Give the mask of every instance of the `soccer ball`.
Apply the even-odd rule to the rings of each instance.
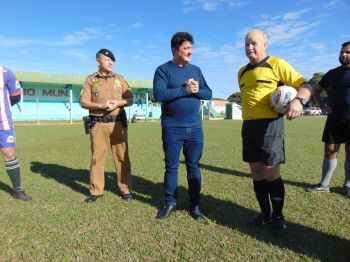
[[[280,86],[271,94],[270,101],[271,105],[275,111],[279,113],[284,114],[290,102],[295,98],[297,94],[297,90],[295,88],[288,86]]]

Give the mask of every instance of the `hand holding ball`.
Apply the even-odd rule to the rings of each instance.
[[[270,99],[270,103],[274,110],[278,113],[284,114],[287,109],[290,102],[295,98],[297,94],[297,90],[295,88],[288,86],[280,86],[272,93]]]

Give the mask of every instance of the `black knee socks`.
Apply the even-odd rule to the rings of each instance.
[[[12,183],[13,189],[16,191],[21,190],[21,186],[20,171],[20,167],[17,158],[15,158],[15,159],[7,161],[3,161],[5,162],[5,168],[8,175],[9,176]]]
[[[260,181],[253,181],[255,194],[261,209],[261,212],[265,215],[269,215],[271,214],[271,210],[269,196],[268,187],[268,183],[266,180],[262,180]]]
[[[283,217],[282,210],[283,210],[285,194],[284,184],[280,176],[279,178],[273,181],[269,181],[267,182],[268,186],[268,191],[270,195],[273,211],[272,217]]]

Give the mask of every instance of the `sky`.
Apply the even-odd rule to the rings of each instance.
[[[39,0],[0,0],[1,5],[0,56],[1,65],[17,71],[21,71],[81,75],[88,75],[96,71],[95,54],[100,48],[106,48],[112,51],[116,58],[115,72],[133,80],[152,80],[156,69],[160,65],[172,59],[170,40],[175,32],[185,31],[192,34],[195,42],[192,63],[200,67],[207,82],[212,90],[215,98],[228,98],[233,92],[238,92],[237,75],[239,68],[248,63],[244,50],[244,39],[247,32],[257,28],[266,31],[269,41],[268,54],[285,59],[308,80],[317,72],[325,72],[339,65],[338,58],[340,47],[343,42],[350,41],[350,0],[214,0],[110,0],[98,1],[76,0],[45,1]]]

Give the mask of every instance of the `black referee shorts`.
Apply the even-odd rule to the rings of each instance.
[[[326,123],[324,129],[322,139],[322,141],[329,144],[333,144],[350,143],[350,119],[343,119],[339,118],[327,117]]]
[[[248,120],[243,122],[242,129],[243,152],[242,153],[244,162],[252,163],[255,162],[262,162],[264,165],[271,166],[277,165],[285,162],[284,135],[284,119],[285,118],[281,117],[276,119],[268,119]]]

